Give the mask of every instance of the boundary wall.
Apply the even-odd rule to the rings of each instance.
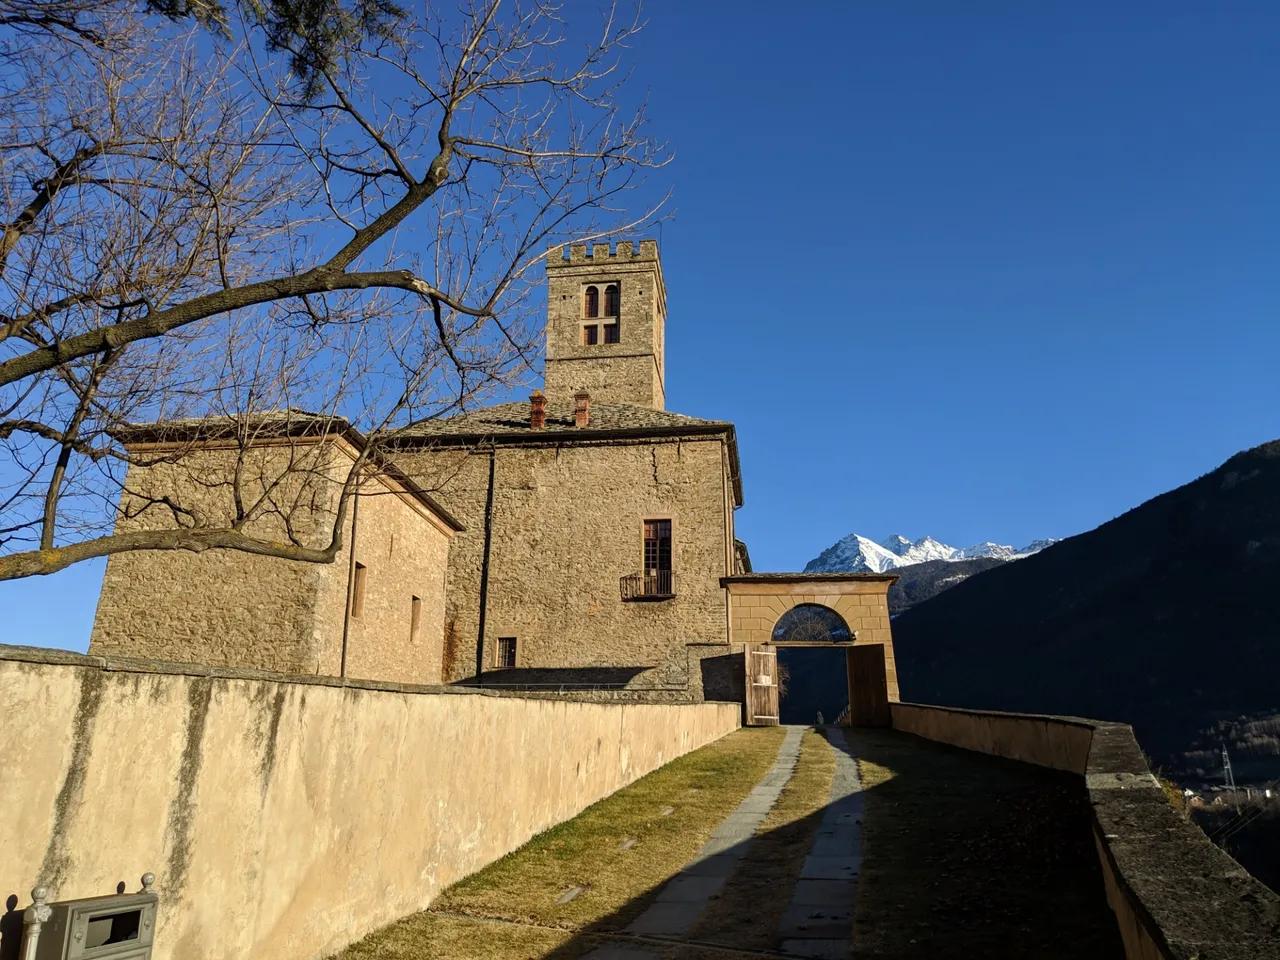
[[[19,647],[0,647],[0,711],[7,733],[0,745],[0,890],[21,913],[37,883],[48,885],[51,900],[104,895],[152,870],[160,899],[155,960],[307,960],[324,957],[379,927],[425,907],[446,887],[657,767],[739,728],[741,705],[733,703],[665,704],[585,702],[571,694],[544,696],[278,675],[194,665],[96,657]],[[4,939],[22,924],[4,917]]]
[[[1092,806],[1094,835],[1109,903],[1115,913],[1128,960],[1272,960],[1280,956],[1280,896],[1258,881],[1175,810],[1148,766],[1129,725],[1065,717],[980,711],[906,703],[890,704],[894,729],[958,747],[1078,774]]]

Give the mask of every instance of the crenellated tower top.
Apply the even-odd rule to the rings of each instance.
[[[600,401],[630,403],[660,409],[665,408],[664,351],[666,296],[657,244],[655,240],[621,241],[615,247],[606,242],[559,245],[550,249],[546,265],[548,284],[548,309],[545,393],[553,400],[568,400],[581,391]]]

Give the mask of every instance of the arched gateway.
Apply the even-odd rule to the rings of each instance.
[[[886,726],[889,721],[888,703],[899,700],[886,595],[897,575],[860,573],[856,574],[748,574],[721,578],[729,596],[730,642],[744,653],[746,720],[747,725],[771,725],[779,723],[777,647],[845,647],[851,726]]]
[[[779,618],[772,631],[770,641],[774,646],[801,643],[837,644],[852,642],[853,636],[843,618],[834,610],[824,605],[815,603],[802,603],[790,609]]]

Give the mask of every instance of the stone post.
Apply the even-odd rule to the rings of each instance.
[[[48,893],[47,888],[43,886],[36,886],[31,893],[34,903],[23,912],[23,939],[20,960],[35,960],[42,925],[50,919],[53,909],[45,903]]]

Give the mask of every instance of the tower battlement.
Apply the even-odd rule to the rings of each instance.
[[[548,309],[545,390],[548,397],[565,401],[581,391],[605,402],[631,403],[661,409],[665,407],[664,350],[666,295],[656,240],[560,244],[547,250]]]
[[[611,241],[599,241],[591,244],[585,243],[556,245],[551,248],[547,261],[547,269],[552,269],[557,266],[589,264],[599,264],[605,261],[637,262],[642,261],[658,261],[657,240],[642,239],[638,241],[626,240],[617,242],[616,249]]]

